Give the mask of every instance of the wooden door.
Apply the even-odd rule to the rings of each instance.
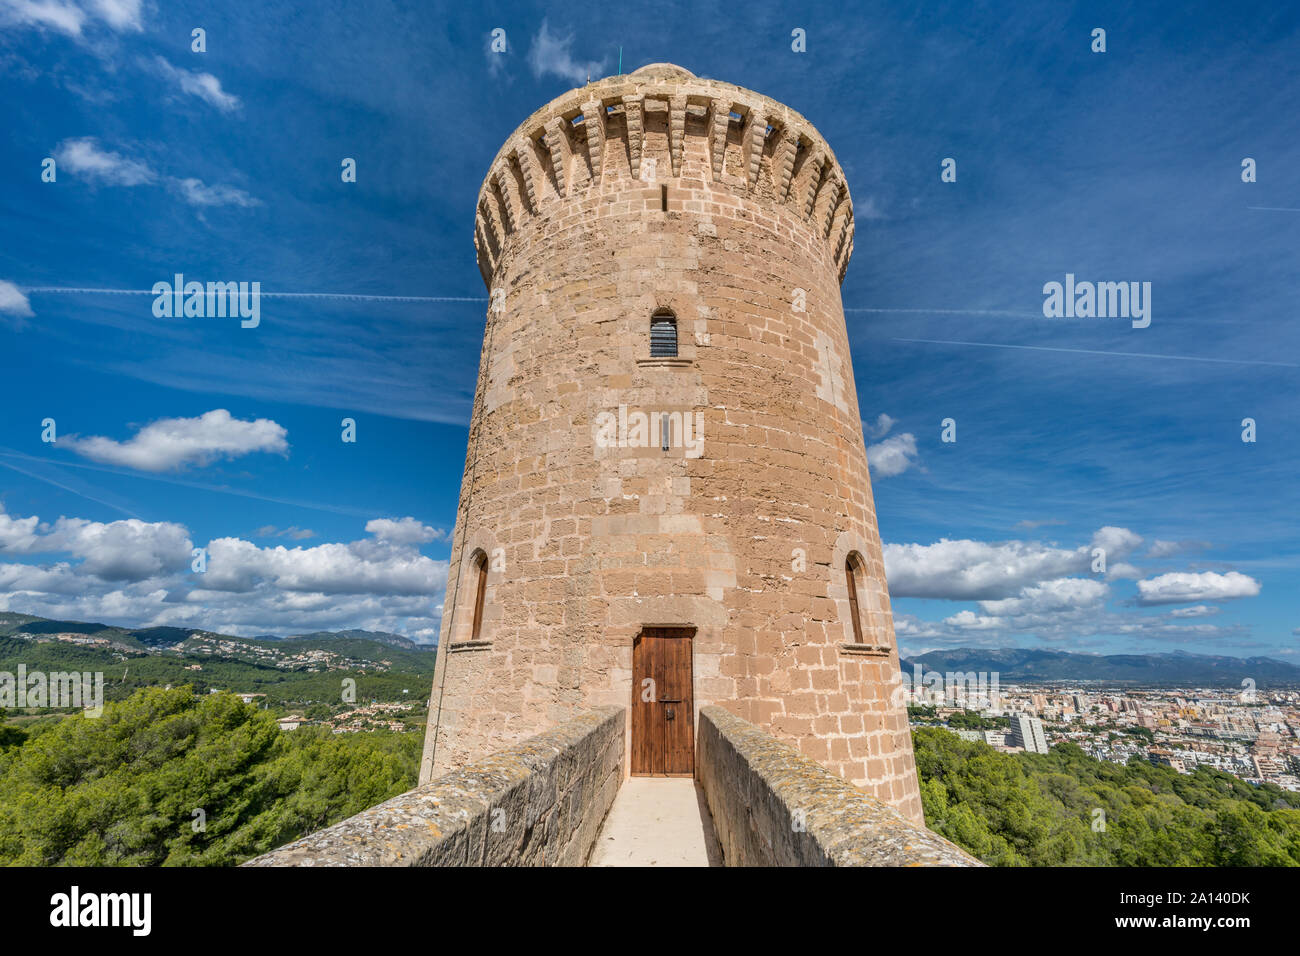
[[[633,659],[631,773],[635,775],[693,776],[694,766],[692,628],[645,628],[634,642]]]

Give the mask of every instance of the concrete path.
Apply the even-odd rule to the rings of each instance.
[[[689,778],[631,777],[623,782],[592,853],[589,867],[685,866],[722,866],[722,857],[702,790]]]

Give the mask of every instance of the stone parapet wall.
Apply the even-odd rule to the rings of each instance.
[[[955,845],[903,816],[899,811],[874,798],[752,724],[715,705],[701,709],[698,733],[697,773],[703,787],[727,866],[978,866],[983,864]]]
[[[327,828],[249,861],[247,866],[584,866],[624,776],[625,708],[609,707],[582,715]]]

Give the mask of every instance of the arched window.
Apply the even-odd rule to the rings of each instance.
[[[854,551],[846,558],[845,570],[849,604],[849,610],[853,631],[855,643],[863,643],[863,632],[860,614],[860,608],[858,592],[858,585],[863,573],[863,567],[861,557]]]
[[[674,357],[678,355],[677,340],[677,328],[675,315],[669,310],[662,309],[655,312],[651,317],[650,338],[650,357]]]
[[[477,577],[471,640],[478,641],[480,637],[485,602],[486,588],[488,573],[488,562],[486,554],[481,551],[473,558]]]

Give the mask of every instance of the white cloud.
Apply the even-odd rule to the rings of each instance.
[[[111,27],[119,31],[138,31],[142,30],[141,17],[142,0],[92,0],[88,7]]]
[[[62,619],[97,620],[129,626],[189,626],[242,635],[284,634],[355,627],[401,632],[427,641],[436,637],[448,562],[421,556],[416,547],[373,536],[349,544],[331,543],[310,547],[260,547],[237,538],[220,538],[207,543],[207,571],[195,574],[190,567],[192,545],[188,531],[180,524],[132,520],[103,523],[64,517],[50,525],[31,517],[10,516],[0,507],[0,555],[57,554],[70,558],[47,566],[0,560],[0,608]],[[412,518],[376,519],[375,530],[407,539],[428,538],[433,529]]]
[[[113,185],[134,186],[154,182],[158,176],[146,164],[124,157],[117,153],[101,149],[96,139],[91,136],[64,140],[55,148],[54,155],[58,171],[82,175],[89,179]]]
[[[1215,606],[1201,605],[1197,605],[1192,607],[1172,609],[1169,613],[1170,617],[1177,618],[1192,618],[1210,616],[1220,613],[1221,609]]]
[[[886,544],[883,550],[890,595],[899,601],[894,607],[895,631],[911,655],[929,648],[966,645],[1005,646],[1008,639],[1086,646],[1089,639],[1223,645],[1250,636],[1245,624],[1221,625],[1194,621],[1220,613],[1210,602],[1259,594],[1260,584],[1241,573],[1174,573],[1137,581],[1138,606],[1203,602],[1157,615],[1108,609],[1112,581],[1118,578],[1141,579],[1142,571],[1120,559],[1137,551],[1145,540],[1128,528],[1104,526],[1089,537],[1088,544],[1073,548],[1026,541],[992,542],[943,539],[933,544]],[[906,598],[976,601],[978,607],[962,609],[940,620],[926,620],[906,612]],[[1107,549],[1108,571],[1104,578],[1092,572],[1094,546]]]
[[[216,206],[233,205],[247,208],[262,205],[260,200],[235,187],[218,184],[209,186],[196,178],[178,178],[171,181],[174,187],[188,203],[198,206]]]
[[[979,602],[980,614],[966,609],[944,619],[943,624],[959,632],[974,631],[1035,631],[1043,635],[1058,633],[1067,625],[1082,622],[1097,615],[1109,594],[1109,588],[1103,581],[1087,578],[1058,578],[1022,588],[1016,597]]]
[[[47,535],[43,536],[44,550],[66,551],[81,559],[80,572],[111,581],[147,579],[166,572],[183,570],[190,565],[192,544],[185,527],[170,522],[148,523],[135,518],[106,523],[60,517]]]
[[[302,540],[315,537],[315,532],[309,529],[301,529],[295,526],[283,529],[278,528],[272,525],[268,525],[257,529],[253,535],[257,537],[288,537],[294,540]]]
[[[978,615],[970,610],[963,610],[945,619],[943,623],[958,628],[972,630],[986,630],[1001,629],[1006,626],[1001,619],[984,615]]]
[[[238,538],[221,538],[210,541],[207,570],[202,583],[209,589],[224,591],[251,591],[264,584],[280,591],[324,592],[334,594],[432,594],[445,579],[445,571],[440,575],[436,561],[408,548],[367,548],[365,541],[352,544],[331,543],[290,549],[282,546],[263,548]]]
[[[1101,548],[1105,550],[1108,563],[1118,556],[1130,554],[1143,543],[1143,538],[1128,529],[1109,526],[1104,526],[1094,533],[1091,544],[1093,548]]]
[[[65,0],[5,0],[0,5],[0,23],[21,25],[52,29],[73,36],[80,36],[87,18],[85,11],[76,4]]]
[[[0,0],[0,22],[5,25],[32,26],[80,37],[88,22],[98,20],[119,33],[137,33],[144,28],[140,20],[141,0],[81,0],[81,4],[70,0]]]
[[[1173,556],[1187,551],[1208,549],[1211,545],[1207,542],[1191,540],[1175,541],[1170,541],[1154,539],[1146,556],[1153,558],[1161,558]]]
[[[25,555],[58,553],[68,554],[81,562],[76,568],[76,574],[94,576],[106,581],[142,580],[164,573],[184,570],[190,563],[192,545],[185,527],[171,522],[144,522],[136,518],[104,523],[78,518],[61,517],[51,525],[39,522],[36,517],[16,518],[0,512],[0,553]],[[65,573],[73,573],[69,565]]]
[[[1137,582],[1139,604],[1152,605],[1206,601],[1217,601],[1256,596],[1260,591],[1259,581],[1236,571],[1223,574],[1215,572],[1173,572]]]
[[[1088,548],[1064,549],[1033,542],[1012,541],[996,543],[943,539],[933,544],[885,544],[883,551],[890,596],[932,598],[955,600],[994,600],[1017,596],[1023,588],[1048,580],[1089,572],[1092,559]]]
[[[240,108],[241,102],[238,97],[223,90],[219,79],[210,73],[195,71],[190,71],[175,67],[162,56],[155,56],[154,61],[157,71],[163,76],[171,81],[184,93],[198,97],[223,112],[231,112]]]
[[[1085,578],[1058,578],[1022,589],[1018,597],[980,602],[980,609],[986,614],[1003,617],[1067,610],[1082,607],[1094,607],[1103,603],[1109,592],[1108,585],[1101,581]]]
[[[534,76],[538,78],[548,74],[556,75],[577,85],[585,84],[589,75],[594,79],[601,76],[605,67],[605,61],[580,61],[575,59],[570,51],[574,39],[571,34],[563,37],[551,33],[547,21],[543,20],[539,32],[533,39],[527,59]]]
[[[79,38],[89,21],[98,20],[117,32],[137,32],[142,30],[141,15],[142,0],[83,0],[79,3],[72,0],[1,0],[0,5],[0,24],[27,26],[51,30]]]
[[[221,457],[232,458],[255,452],[287,453],[288,447],[285,428],[269,419],[246,421],[234,419],[226,409],[216,409],[196,418],[163,419],[144,427],[128,441],[120,442],[104,437],[80,438],[74,435],[60,440],[59,444],[68,446],[78,454],[96,461],[152,472],[175,469],[188,464],[205,465]]]
[[[409,516],[399,519],[371,519],[365,529],[373,537],[345,544],[332,542],[311,547],[286,548],[282,546],[263,548],[239,538],[221,538],[210,542],[208,568],[203,580],[204,589],[244,593],[267,585],[279,591],[342,594],[432,595],[445,585],[447,561],[439,562],[420,554],[416,546],[436,539],[442,533]]]
[[[15,284],[4,280],[0,280],[0,312],[10,313],[23,317],[29,317],[34,316],[28,298]]]
[[[0,510],[0,552],[7,551],[15,553],[28,553],[37,543],[37,531],[39,520],[36,516],[25,518],[15,518]]]
[[[373,519],[366,524],[365,530],[377,539],[399,545],[410,545],[427,543],[446,537],[446,532],[426,525],[411,517],[404,517],[399,520],[383,519]]]
[[[18,592],[35,592],[58,595],[75,595],[86,591],[86,579],[76,574],[72,566],[67,561],[48,566],[39,566],[22,563],[0,563],[0,591],[13,593]]]
[[[148,164],[102,148],[94,136],[63,140],[53,152],[58,171],[81,176],[91,181],[120,186],[135,186],[157,182],[160,177]],[[221,184],[208,185],[196,177],[168,177],[164,182],[187,203],[200,207],[234,206],[249,208],[262,205],[262,201],[237,187]],[[26,300],[11,283],[0,282],[0,311],[5,311],[5,301],[16,295],[21,299],[20,305],[26,305]],[[5,286],[13,290],[6,295]]]
[[[1135,580],[1142,577],[1144,571],[1125,561],[1107,565],[1107,570],[1106,575],[1108,579],[1128,579]]]
[[[866,448],[867,457],[872,473],[879,478],[895,476],[904,472],[916,463],[917,450],[914,435],[910,433],[902,433]]]
[[[864,433],[868,438],[875,439],[881,438],[888,433],[897,421],[887,414],[881,413],[877,418],[874,425],[869,425],[864,421],[862,425]]]
[[[888,218],[878,206],[876,198],[868,195],[862,203],[854,202],[854,220],[871,221],[883,220]]]

